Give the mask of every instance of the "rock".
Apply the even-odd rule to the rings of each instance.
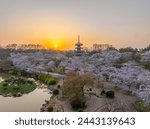
[[[23,94],[19,92],[16,94],[16,97],[21,97]]]

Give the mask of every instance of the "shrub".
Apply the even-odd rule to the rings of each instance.
[[[102,90],[101,93],[101,95],[106,94],[105,90]]]
[[[36,80],[40,79],[37,77],[39,77],[38,73],[29,73],[29,77],[34,78]]]
[[[53,95],[58,95],[59,94],[59,90],[55,89],[54,91],[53,89]]]
[[[145,69],[150,70],[150,62],[143,62],[141,63]]]
[[[6,82],[2,84],[4,85],[2,86],[7,86],[9,84]]]
[[[45,74],[39,74],[38,76],[38,80],[39,80],[44,83],[48,85],[52,85],[56,84],[57,81],[56,78],[50,77],[49,75]]]
[[[89,88],[89,91],[92,91],[92,88]]]
[[[56,83],[56,79],[54,78],[50,78],[49,81],[48,85],[55,85]]]
[[[80,110],[84,108],[85,106],[85,102],[80,101],[82,100],[76,99],[74,100],[72,100],[70,104],[71,104],[72,108],[75,110],[79,110],[80,108]]]
[[[28,80],[27,83],[32,84],[33,84],[33,81]]]
[[[132,57],[132,58],[135,62],[140,63],[141,58],[140,54],[134,54]]]
[[[106,93],[106,97],[109,98],[114,98],[114,91],[107,91]]]
[[[22,84],[26,84],[28,82],[26,80],[22,79],[18,79],[18,81],[17,79],[15,83]]]
[[[10,83],[14,81],[14,79],[15,78],[11,77],[6,80],[5,81],[6,83]]]
[[[57,85],[58,90],[60,87],[60,85]]]
[[[20,88],[21,87],[13,87],[13,90],[18,91]]]
[[[134,105],[136,110],[140,112],[149,112],[150,110],[150,104],[146,104],[142,101],[137,101]]]
[[[114,63],[114,67],[119,68],[120,69],[123,65],[122,64],[127,62],[131,59],[129,58],[125,58],[121,57],[116,61]]]
[[[116,62],[113,66],[119,69],[122,67],[122,64],[117,63]]]
[[[2,89],[5,91],[8,89],[5,87]]]
[[[47,112],[53,112],[53,107],[51,106],[50,107],[49,106],[47,110],[49,111]]]
[[[124,58],[126,57],[120,57],[116,62],[116,63],[121,64],[128,62],[130,59],[131,58],[126,58],[128,57]]]
[[[21,76],[28,77],[30,77],[30,73],[29,73],[24,70],[20,70]]]

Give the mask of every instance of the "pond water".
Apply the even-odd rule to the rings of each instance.
[[[39,88],[36,89],[32,92],[28,94],[26,94],[21,97],[15,97],[17,98],[11,97],[4,97],[0,95],[0,112],[39,112],[41,107],[43,106],[41,105],[45,103],[45,100],[49,100],[51,96],[51,94],[49,94],[49,90],[47,89],[37,89]]]

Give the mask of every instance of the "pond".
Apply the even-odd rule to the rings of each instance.
[[[28,94],[26,94],[21,97],[4,97],[0,95],[0,112],[39,112],[41,107],[43,106],[41,105],[45,103],[45,100],[49,100],[51,96],[51,94],[49,94],[49,90],[47,89],[42,89],[36,88],[34,91]]]

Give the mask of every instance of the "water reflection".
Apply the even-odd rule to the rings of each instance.
[[[0,95],[0,112],[39,112],[41,107],[45,100],[46,99],[48,100],[49,99],[51,95],[49,94],[49,90],[45,89],[37,89],[32,92],[28,94],[24,95],[21,97],[15,97],[17,98],[9,97],[4,97]]]

